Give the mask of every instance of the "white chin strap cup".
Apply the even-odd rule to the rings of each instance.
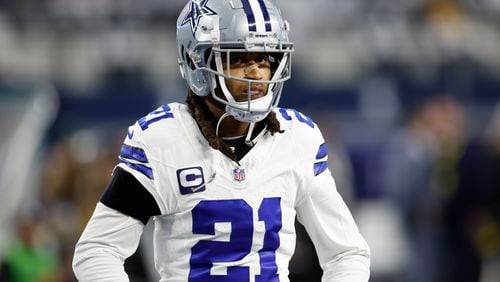
[[[231,116],[235,119],[241,122],[245,122],[249,123],[258,122],[264,119],[269,113],[270,112],[255,113],[242,110],[228,106],[226,106],[226,113]]]
[[[234,117],[238,121],[251,123],[254,122],[258,122],[264,119],[269,113],[272,109],[272,105],[273,95],[270,90],[267,95],[258,99],[247,102],[237,102],[236,105],[226,105],[226,113]]]

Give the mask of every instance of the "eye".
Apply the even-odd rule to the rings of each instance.
[[[244,63],[242,62],[244,62],[242,57],[238,56],[232,56],[230,59],[230,64],[233,65],[240,65]]]
[[[266,54],[262,54],[258,56],[257,56],[255,61],[256,61],[257,64],[264,64],[268,62],[269,62],[269,56]]]

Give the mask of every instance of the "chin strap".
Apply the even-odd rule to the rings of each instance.
[[[250,147],[253,147],[255,144],[253,140],[251,140],[252,133],[254,129],[255,125],[255,122],[251,122],[248,129],[246,138],[245,139],[245,144]]]
[[[259,134],[252,140],[250,139],[255,126],[255,122],[252,122],[248,130],[247,135],[245,139],[245,142],[247,146],[252,147],[257,143],[258,139],[260,139],[267,131],[267,125],[263,128]]]
[[[229,116],[229,114],[228,113],[224,113],[219,119],[216,126],[216,135],[218,138],[219,134],[219,128],[223,119]]]

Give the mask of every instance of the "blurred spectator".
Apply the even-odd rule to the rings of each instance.
[[[53,249],[48,248],[43,244],[47,242],[40,242],[41,237],[43,240],[43,223],[40,218],[41,214],[32,214],[19,216],[16,221],[17,223],[17,229],[16,236],[12,241],[3,261],[3,265],[0,269],[0,281],[17,282],[30,282],[37,281],[41,282],[58,281],[58,258]]]
[[[446,250],[444,209],[450,198],[457,191],[458,179],[458,162],[463,150],[465,120],[463,106],[455,99],[446,95],[439,95],[427,99],[418,106],[411,118],[406,128],[392,138],[386,147],[382,166],[382,185],[388,196],[399,209],[400,214],[403,218],[412,256],[403,273],[403,277],[396,281],[454,281],[446,279]]]
[[[40,170],[39,153],[44,147],[43,140],[57,110],[57,104],[55,94],[49,85],[15,81],[4,83],[0,79],[0,202],[0,260],[8,243],[7,238],[14,228],[16,213],[22,208],[29,208],[36,202],[37,194],[37,187],[35,179]]]
[[[60,273],[62,281],[75,281],[71,267],[72,255],[74,251],[74,246],[87,221],[95,207],[95,203],[99,198],[106,185],[115,163],[121,141],[121,133],[96,129],[87,129],[74,132],[57,141],[49,148],[42,171],[40,200],[45,212],[45,219],[51,228],[51,232],[57,239],[57,246],[61,264]]]
[[[447,258],[450,266],[449,271],[450,281],[466,282],[471,281],[497,281],[499,276],[500,262],[500,147],[500,103],[496,109],[488,125],[485,138],[481,136],[474,138],[465,151],[460,163],[459,185],[447,207],[446,221],[447,231],[447,241],[449,245],[449,254]]]

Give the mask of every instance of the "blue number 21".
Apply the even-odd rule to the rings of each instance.
[[[233,266],[227,267],[227,275],[210,275],[210,269],[214,263],[234,262],[242,259],[251,252],[253,237],[254,223],[252,209],[243,199],[230,200],[208,200],[199,202],[192,212],[194,234],[202,234],[215,235],[215,223],[222,222],[231,224],[231,231],[229,241],[225,242],[208,240],[201,240],[191,248],[189,282],[226,282],[233,281],[244,282],[250,280],[249,266]],[[261,273],[255,277],[255,282],[277,282],[278,280],[275,252],[280,245],[279,232],[282,226],[280,198],[264,198],[258,210],[258,221],[264,221],[265,231],[263,247],[259,252]]]

